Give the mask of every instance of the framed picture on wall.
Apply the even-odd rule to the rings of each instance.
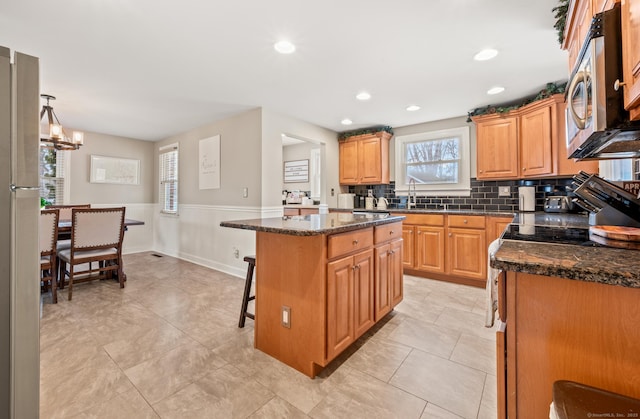
[[[132,185],[139,185],[140,181],[140,160],[105,156],[91,155],[90,170],[90,183],[96,183],[119,184]]]
[[[309,159],[303,160],[284,161],[284,183],[301,183],[309,181]]]

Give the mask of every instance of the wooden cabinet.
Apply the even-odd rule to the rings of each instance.
[[[458,215],[397,213],[406,217],[403,226],[403,266],[406,273],[482,287],[486,283],[487,249],[489,239],[495,234],[500,234],[505,226],[511,221],[513,217],[490,217],[471,215]],[[499,233],[493,233],[494,229],[499,229]],[[406,254],[414,252],[411,256]]]
[[[294,216],[305,215],[318,214],[319,210],[316,208],[300,208],[284,207],[283,212],[285,217],[286,216]]]
[[[494,115],[473,118],[477,128],[477,179],[508,179],[517,178],[519,173],[518,166],[517,118],[514,116]]]
[[[375,260],[375,320],[378,321],[393,309],[403,299],[403,232],[402,223],[395,223],[376,227],[374,231],[375,252],[374,256]]]
[[[640,120],[640,0],[622,0],[621,5],[622,47],[623,62],[624,98],[625,107],[630,113],[630,117],[635,120]]]
[[[555,104],[538,104],[542,106],[536,106],[520,116],[519,136],[520,144],[520,175],[524,177],[541,176],[548,175],[553,173],[552,145],[554,134],[552,127],[552,111],[555,111]]]
[[[349,138],[339,143],[339,183],[344,185],[371,184],[389,184],[389,143],[392,136],[386,132],[378,132],[378,133],[355,136]]]
[[[513,217],[487,217],[486,224],[486,232],[487,246],[496,239],[498,239],[508,224],[512,223]]]
[[[473,216],[451,215],[446,218],[448,218],[447,248],[447,271],[452,275],[477,280],[481,286],[486,282],[487,262],[487,248],[485,232],[485,216]]]
[[[327,358],[332,359],[345,349],[374,324],[374,307],[373,252],[372,249],[328,263],[327,271]]]
[[[565,124],[564,98],[561,93],[548,98],[541,100],[505,114],[493,114],[474,117],[477,129],[477,179],[499,179],[540,178],[552,176],[570,176],[582,170],[591,173],[598,173],[598,161],[578,162],[567,159]]]
[[[594,14],[591,0],[575,0],[570,2],[569,8],[567,12],[565,30],[565,35],[562,48],[568,50],[568,60],[569,64],[568,71],[572,71],[577,61],[578,55],[586,37],[590,27],[592,15]],[[599,1],[595,0],[596,4]]]
[[[552,386],[555,381],[566,379],[640,399],[640,365],[637,361],[640,342],[640,310],[637,303],[640,299],[640,289],[570,279],[513,272],[508,272],[499,280],[506,283],[506,327],[501,326],[497,334],[497,348],[498,418],[534,419],[548,417],[550,404],[552,400]]]

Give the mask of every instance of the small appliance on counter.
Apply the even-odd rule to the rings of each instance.
[[[582,171],[573,177],[573,184],[576,188],[573,193],[577,196],[573,200],[577,205],[589,212],[589,225],[608,225],[634,227],[640,227],[640,200],[623,189],[603,179],[596,175],[591,175]]]
[[[554,196],[549,196],[545,198],[544,207],[544,211],[548,213],[566,213],[570,211],[571,202],[568,196],[558,195]]]
[[[287,194],[286,203],[287,204],[301,204],[303,199],[306,195],[306,193],[305,192],[297,191],[292,191]]]
[[[338,208],[347,209],[353,209],[354,207],[355,194],[351,193],[340,193],[342,194],[338,194]]]

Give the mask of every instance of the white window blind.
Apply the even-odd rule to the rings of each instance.
[[[40,177],[40,196],[50,204],[55,204],[59,205],[65,203],[66,181],[65,172],[67,168],[67,151],[60,151],[50,148],[40,147],[39,173]]]
[[[159,172],[160,186],[159,197],[161,205],[161,212],[169,214],[178,214],[178,145],[174,144],[160,149],[159,160],[160,174]]]

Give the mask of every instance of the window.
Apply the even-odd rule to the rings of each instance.
[[[416,190],[421,192],[421,195],[445,195],[470,196],[470,163],[469,130],[468,126],[450,129],[396,137],[395,155],[395,169],[396,195],[407,195],[410,181],[415,180]]]
[[[50,204],[55,204],[59,205],[68,202],[68,189],[66,186],[66,179],[69,177],[65,175],[68,170],[69,165],[67,163],[69,151],[59,151],[52,148],[40,147],[39,171],[40,187],[40,196]]]
[[[159,199],[162,206],[161,213],[173,214],[177,215],[178,211],[178,144],[174,144],[160,148],[159,161],[160,170],[159,177],[160,182]]]

